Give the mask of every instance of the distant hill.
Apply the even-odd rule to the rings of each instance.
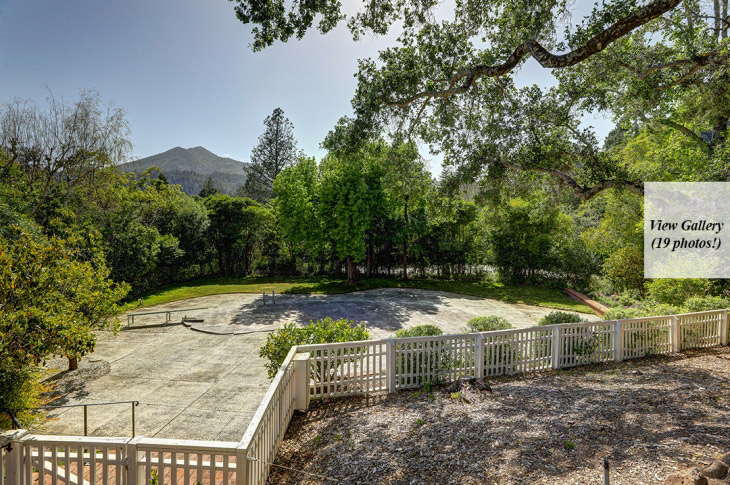
[[[192,148],[175,147],[162,153],[119,165],[120,169],[126,172],[140,173],[153,166],[159,167],[161,171],[170,183],[181,185],[184,192],[195,195],[199,193],[209,175],[222,192],[232,194],[239,186],[244,184],[246,178],[243,169],[244,163],[228,158],[221,157],[200,146]]]

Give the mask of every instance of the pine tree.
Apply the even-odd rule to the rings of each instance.
[[[206,180],[201,190],[198,195],[203,198],[213,195],[219,192],[218,188],[215,183],[209,175]]]
[[[285,117],[282,109],[276,108],[271,115],[266,118],[264,122],[266,128],[264,132],[259,138],[257,146],[253,149],[250,161],[244,168],[247,177],[243,190],[243,195],[263,203],[267,202],[275,196],[273,189],[273,182],[276,177],[283,169],[294,164],[300,155],[296,147],[296,141],[293,134],[293,124]]]

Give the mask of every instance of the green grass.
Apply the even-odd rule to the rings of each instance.
[[[270,277],[247,277],[245,278],[209,278],[191,281],[167,287],[145,295],[142,299],[142,306],[152,306],[196,297],[232,293],[260,293],[265,289],[269,294],[273,289],[278,294],[338,294],[362,290],[384,288],[411,288],[444,291],[514,303],[520,303],[550,308],[587,313],[593,313],[588,307],[569,297],[558,289],[526,286],[518,286],[486,281],[458,281],[419,279],[407,280],[379,278],[365,279],[354,285],[348,285],[345,280],[331,278],[303,277],[276,278]],[[140,307],[138,299],[125,305],[121,310],[126,311]]]

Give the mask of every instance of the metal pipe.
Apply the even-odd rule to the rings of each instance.
[[[87,415],[88,417],[87,410],[87,405],[84,405],[83,410],[84,408],[84,436],[88,436],[88,432]]]
[[[111,402],[91,403],[73,404],[63,405],[57,405],[41,406],[34,409],[47,409],[62,408],[73,407],[92,406],[109,405],[122,404],[135,403],[135,405],[139,405],[139,401],[133,400],[129,400],[125,401],[117,401]]]
[[[262,290],[262,295],[263,305],[265,305],[265,290]]]
[[[135,408],[138,403],[136,402],[132,402],[131,412],[132,414],[132,438],[136,437],[135,436]]]
[[[604,458],[604,485],[610,485],[609,482],[609,463],[608,458]]]
[[[272,303],[275,304],[275,290],[272,290]]]

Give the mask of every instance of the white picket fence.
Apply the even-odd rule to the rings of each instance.
[[[295,410],[306,410],[311,398],[325,398],[418,388],[426,383],[445,382],[467,377],[488,377],[570,367],[592,363],[609,362],[727,344],[730,331],[727,309],[678,315],[564,324],[492,332],[309,345],[291,348],[240,442],[227,442],[154,439],[139,437],[130,439],[32,435],[23,430],[0,435],[0,485],[138,485],[154,483],[169,485],[261,485],[265,482]]]

